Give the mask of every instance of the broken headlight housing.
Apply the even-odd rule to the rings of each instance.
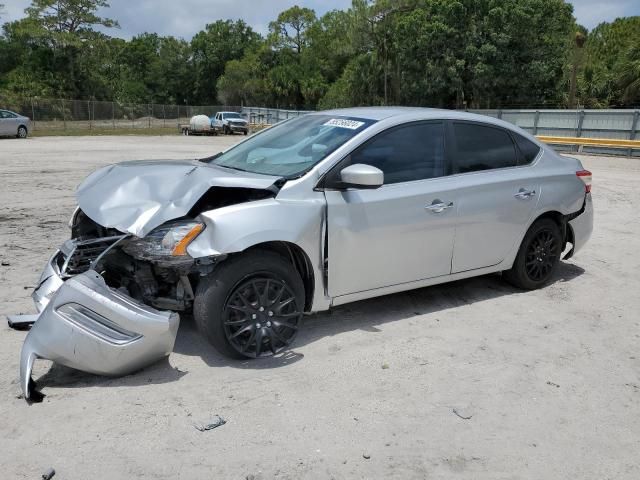
[[[139,259],[152,261],[160,259],[168,260],[173,259],[179,262],[181,260],[190,259],[187,252],[187,247],[204,229],[204,224],[196,221],[174,221],[166,223],[155,229],[146,236],[142,238],[133,237],[123,245],[123,249],[127,254]]]

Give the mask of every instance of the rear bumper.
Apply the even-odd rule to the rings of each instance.
[[[573,233],[573,247],[570,255],[566,256],[569,258],[579,251],[587,242],[591,236],[593,229],[594,214],[593,205],[591,194],[587,194],[585,197],[584,211],[575,218],[569,221],[568,223]]]
[[[29,399],[33,393],[33,382],[31,377],[34,361],[39,357],[73,368],[98,375],[117,376],[134,372],[170,354],[173,349],[179,325],[179,317],[177,313],[153,309],[107,286],[103,278],[96,272],[91,270],[63,281],[57,269],[56,260],[60,254],[59,251],[48,264],[42,276],[43,280],[33,294],[34,301],[41,313],[29,332],[22,348],[20,366],[20,383],[25,399]]]

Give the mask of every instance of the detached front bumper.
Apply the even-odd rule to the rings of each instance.
[[[134,372],[170,354],[173,349],[179,325],[179,317],[177,313],[153,309],[107,286],[102,276],[91,269],[64,281],[57,266],[61,253],[57,252],[48,264],[33,295],[34,300],[41,313],[29,332],[22,347],[20,367],[20,382],[25,399],[29,399],[33,393],[31,374],[34,362],[39,357],[73,368],[98,375],[117,376]]]

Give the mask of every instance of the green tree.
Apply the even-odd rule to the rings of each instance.
[[[612,23],[602,23],[589,33],[586,44],[586,56],[585,65],[578,82],[578,94],[582,104],[593,107],[599,107],[632,105],[640,100],[637,96],[634,75],[634,71],[637,64],[637,52],[640,36],[640,16],[615,19]]]
[[[268,81],[276,96],[284,105],[300,109],[305,108],[305,92],[310,96],[317,96],[317,91],[319,79],[314,65],[304,61],[304,57],[310,44],[309,31],[317,20],[313,10],[294,6],[280,13],[275,21],[270,23],[269,30],[268,43],[275,53],[273,58],[275,62],[268,75]]]
[[[220,20],[206,26],[205,30],[197,33],[190,42],[193,59],[193,88],[192,93],[187,100],[214,104],[217,100],[216,84],[225,71],[225,66],[229,61],[241,59],[246,52],[258,50],[262,37],[243,21]]]
[[[302,8],[298,6],[294,6],[278,14],[277,19],[269,24],[270,37],[271,41],[275,48],[280,49],[290,49],[299,55],[308,45],[308,30],[316,22],[316,16],[314,11],[308,8]]]
[[[637,104],[640,100],[640,44],[636,44],[629,49],[626,54],[624,59],[621,64],[620,69],[621,76],[620,77],[619,85],[622,90],[622,101],[628,104]]]
[[[118,23],[110,19],[99,17],[96,13],[99,8],[108,7],[108,3],[104,0],[33,0],[31,6],[26,9],[27,17],[18,21],[3,25],[5,36],[13,53],[9,61],[14,63],[12,69],[6,73],[3,81],[8,92],[18,93],[25,92],[24,82],[32,87],[28,88],[30,94],[78,97],[93,95],[90,78],[94,72],[81,66],[90,58],[95,58],[100,46],[108,37],[94,30],[94,26],[116,27]]]
[[[109,3],[105,0],[32,0],[32,5],[25,10],[32,26],[36,29],[35,33],[51,41],[54,47],[63,47],[73,45],[78,46],[82,41],[95,40],[96,34],[94,27],[99,26],[110,28],[119,27],[118,21],[98,16],[96,11],[100,8],[109,8]]]
[[[239,60],[233,60],[227,63],[224,75],[219,78],[217,85],[219,99],[226,105],[267,105],[273,101],[266,79],[267,69],[261,60],[259,52],[250,52],[246,56]]]

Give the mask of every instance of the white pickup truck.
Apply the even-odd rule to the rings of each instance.
[[[248,135],[249,126],[248,121],[241,116],[238,112],[218,112],[211,121],[212,127],[217,131],[221,131],[225,134],[231,134],[237,132],[241,132],[245,135]]]

